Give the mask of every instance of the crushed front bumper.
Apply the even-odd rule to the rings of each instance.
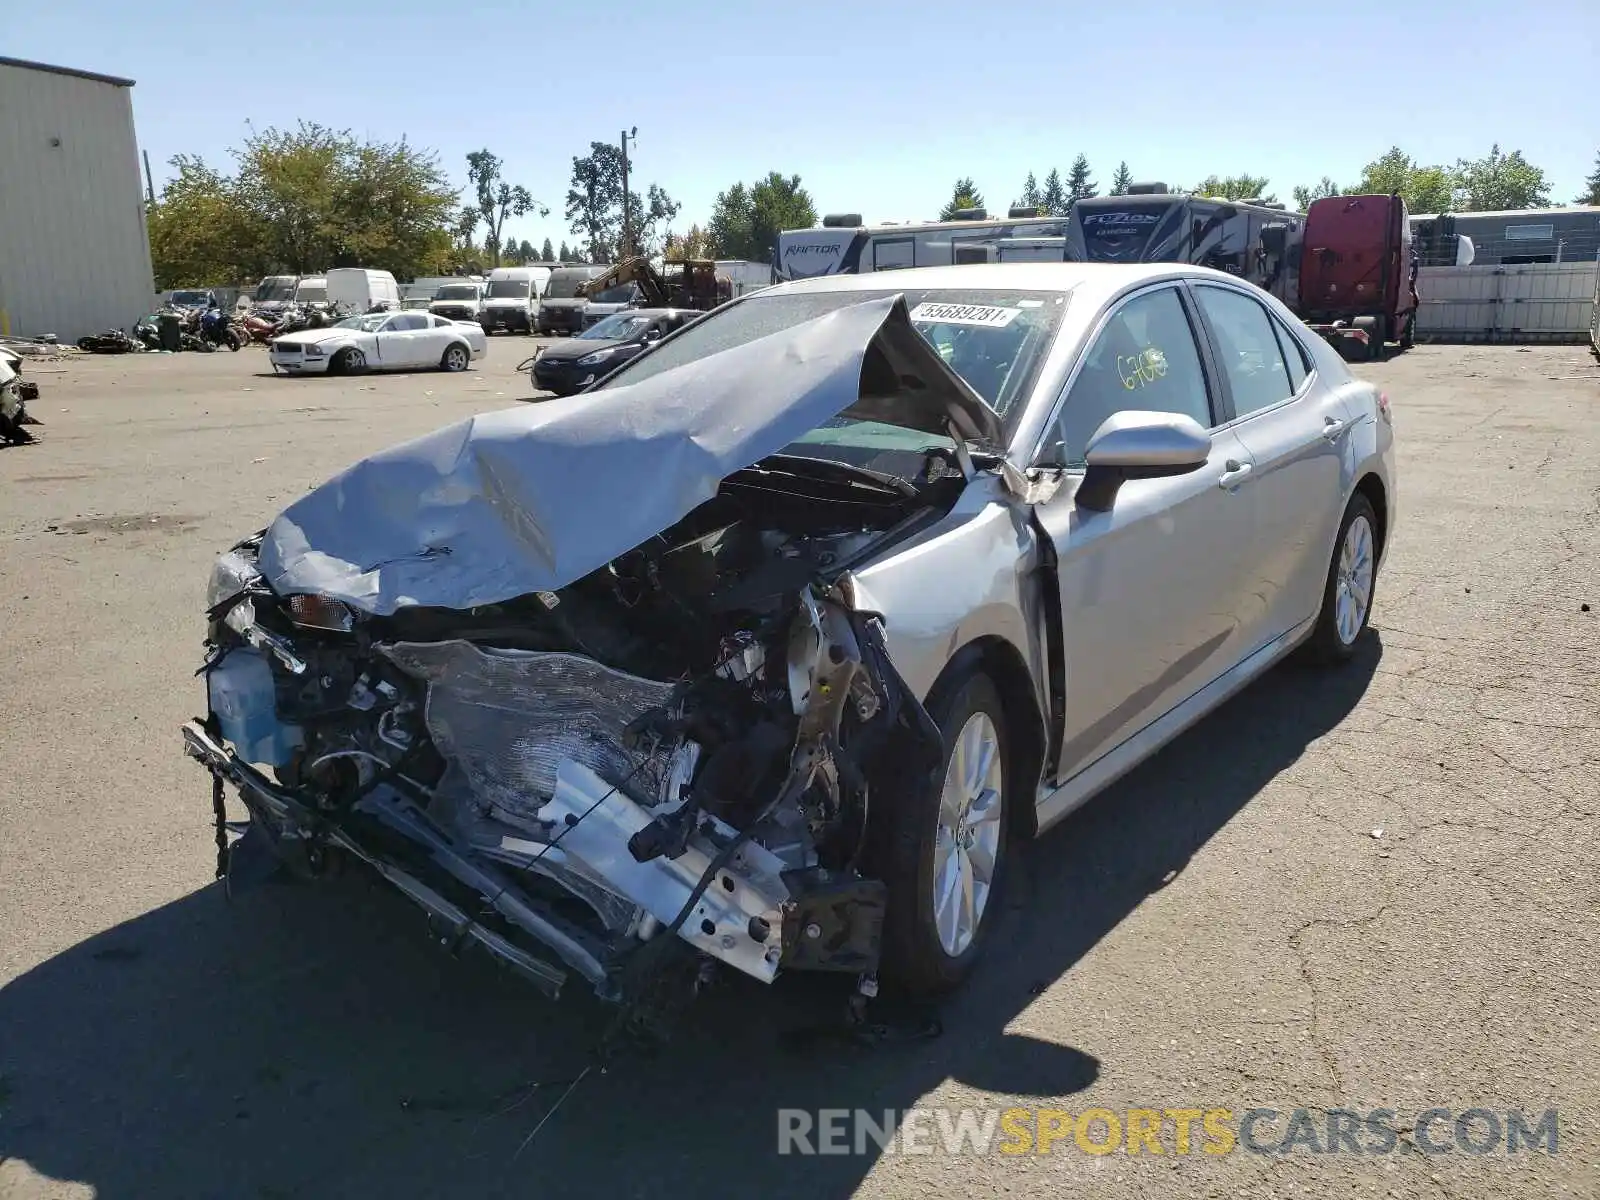
[[[368,864],[426,912],[437,936],[452,949],[474,943],[552,997],[558,996],[569,971],[529,952],[473,918],[458,905],[382,853],[369,847],[225,748],[199,721],[193,720],[181,727],[186,752],[218,778],[236,787],[259,835],[269,837],[285,862],[299,857],[293,845],[335,847]],[[537,909],[498,873],[462,857],[426,817],[397,793],[380,787],[359,802],[367,815],[427,848],[435,865],[474,891],[502,918],[554,950],[568,966],[592,983],[601,997],[616,1000],[615,972],[600,950]]]

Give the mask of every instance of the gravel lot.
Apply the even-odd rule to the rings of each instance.
[[[43,391],[38,445],[0,452],[0,666],[6,723],[0,790],[0,1197],[585,1195],[962,1196],[997,1193],[1120,1196],[1593,1196],[1600,1177],[1597,828],[1600,710],[1600,592],[1600,368],[1581,347],[1423,347],[1366,371],[1390,390],[1400,439],[1400,522],[1365,653],[1337,676],[1282,667],[1030,849],[984,972],[944,1008],[942,1037],[862,1049],[805,1029],[839,1010],[842,994],[829,980],[788,980],[770,992],[736,982],[700,1000],[666,1051],[587,1074],[531,1142],[526,1140],[575,1079],[604,1016],[576,987],[559,1007],[479,960],[450,961],[433,948],[408,904],[355,876],[318,888],[267,888],[229,906],[215,888],[207,779],[181,752],[176,727],[204,704],[197,679],[203,586],[215,554],[351,459],[463,416],[530,398],[514,364],[533,351],[527,339],[494,339],[488,361],[464,376],[273,379],[260,352],[30,362]],[[778,1157],[779,1107],[901,1109],[916,1105],[1366,1110],[1560,1109],[1559,1153],[1425,1154],[1408,1131],[1393,1154],[1088,1155],[1064,1140],[1050,1155]]]

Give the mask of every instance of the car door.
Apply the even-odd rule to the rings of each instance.
[[[384,367],[409,367],[418,365],[421,348],[416,339],[419,325],[427,319],[415,313],[402,313],[390,317],[380,325],[377,331],[377,341],[379,360]]]
[[[1078,365],[1043,440],[1041,460],[1081,465],[1087,443],[1104,420],[1118,411],[1147,410],[1186,414],[1212,432],[1212,450],[1203,467],[1183,475],[1124,481],[1107,512],[1077,504],[1074,487],[1065,487],[1035,510],[1054,551],[1063,618],[1064,714],[1059,761],[1063,780],[1094,761],[1237,663],[1240,654],[1241,570],[1253,532],[1249,452],[1227,426],[1227,404],[1211,373],[1191,300],[1178,284],[1165,284],[1127,297],[1110,312]]]
[[[1251,600],[1249,650],[1258,649],[1316,613],[1321,601],[1331,544],[1342,514],[1342,456],[1347,445],[1350,414],[1343,400],[1310,371],[1312,361],[1297,337],[1255,294],[1223,285],[1193,283],[1191,287],[1234,418],[1232,429],[1251,454],[1259,524],[1247,564]]]

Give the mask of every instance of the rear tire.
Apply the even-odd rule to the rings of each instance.
[[[1342,519],[1326,578],[1322,606],[1306,648],[1308,657],[1327,666],[1342,663],[1353,657],[1358,641],[1369,625],[1377,572],[1377,521],[1372,505],[1365,495],[1358,492],[1353,496]]]
[[[928,709],[944,736],[943,787],[905,796],[904,803],[885,815],[892,824],[885,830],[883,876],[889,890],[883,950],[885,976],[914,994],[931,995],[951,990],[971,975],[998,914],[1006,867],[1010,811],[1008,742],[1003,705],[989,677],[976,671],[937,689]]]
[[[446,349],[441,360],[441,367],[444,371],[454,373],[467,370],[470,363],[470,350],[462,344],[454,344]]]

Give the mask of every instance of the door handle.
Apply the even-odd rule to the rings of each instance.
[[[1348,424],[1345,420],[1329,416],[1324,418],[1324,426],[1321,435],[1330,442],[1335,442]]]
[[[1252,465],[1248,463],[1241,463],[1231,459],[1225,463],[1225,470],[1218,480],[1219,486],[1226,490],[1233,490],[1249,475],[1252,469]]]

